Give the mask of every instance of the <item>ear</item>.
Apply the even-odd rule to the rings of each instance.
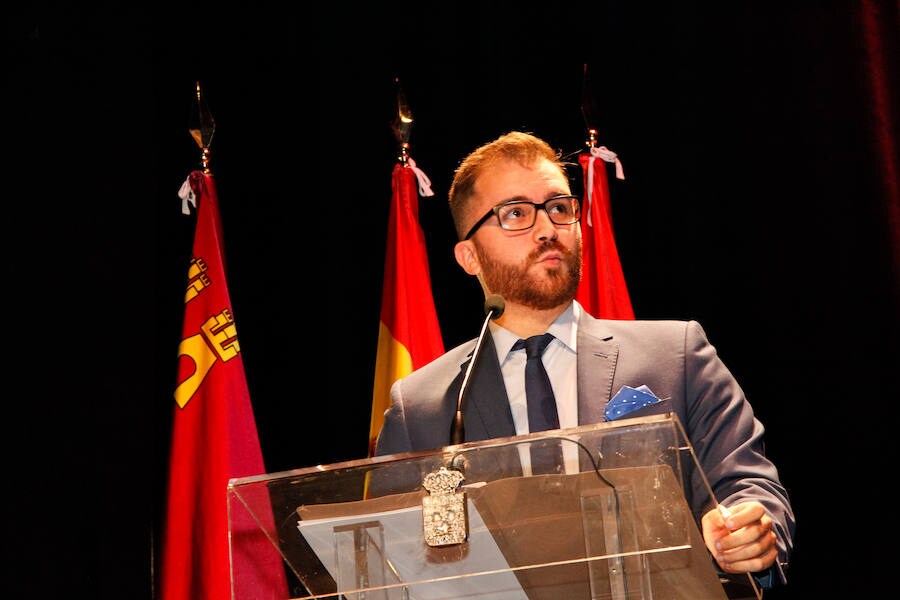
[[[481,268],[479,260],[473,244],[470,240],[464,240],[457,243],[454,248],[454,255],[457,262],[468,275],[477,275],[481,273]]]

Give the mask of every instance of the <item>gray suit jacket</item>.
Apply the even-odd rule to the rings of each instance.
[[[673,411],[682,423],[718,501],[726,505],[755,499],[764,505],[775,522],[780,557],[772,574],[784,582],[783,568],[792,547],[794,517],[786,491],[780,482],[776,467],[764,456],[763,425],[757,420],[737,381],[718,356],[698,322],[690,321],[597,320],[583,311],[577,328],[578,418],[579,426],[605,421],[604,408],[610,399],[624,384],[633,387],[648,386],[657,397],[671,399],[630,413],[628,417]],[[433,449],[448,445],[461,382],[476,341],[470,340],[393,384],[391,392],[392,405],[387,411],[376,449],[378,455]],[[516,435],[508,400],[492,338],[488,335],[472,373],[464,401],[464,423],[467,442]],[[711,506],[701,475],[686,471],[686,493],[697,521]],[[763,585],[773,583],[762,578]]]

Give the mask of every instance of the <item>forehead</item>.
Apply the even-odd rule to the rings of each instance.
[[[495,165],[479,177],[474,187],[474,203],[479,209],[492,207],[497,204],[517,198],[539,201],[553,195],[571,193],[567,179],[557,166],[548,160],[542,158],[530,165],[524,165],[514,160],[504,160]]]

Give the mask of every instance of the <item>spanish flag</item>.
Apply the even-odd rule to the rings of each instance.
[[[579,162],[583,171],[585,195],[582,220],[583,258],[582,278],[575,297],[588,313],[598,318],[619,319],[635,319],[615,241],[612,219],[612,213],[606,168],[606,162],[615,163],[617,178],[624,179],[621,162],[613,152],[602,146],[579,154]]]
[[[395,164],[392,179],[392,198],[389,215],[385,264],[369,438],[369,455],[373,456],[377,438],[383,423],[384,412],[390,405],[390,388],[394,382],[441,355],[444,348],[433,299],[425,240],[418,218],[419,190],[425,195],[432,195],[428,179],[411,158]]]
[[[264,509],[257,524],[247,513],[228,514],[227,492],[229,479],[266,473],[248,389],[235,320],[226,283],[218,202],[213,177],[206,171],[192,171],[181,189],[183,212],[190,214],[189,203],[195,204],[196,224],[186,288],[182,338],[179,346],[166,509],[162,543],[161,600],[219,600],[232,598],[272,600],[287,598],[286,576],[280,556],[260,529],[271,528],[272,514]],[[240,545],[231,546],[232,540],[240,540]]]

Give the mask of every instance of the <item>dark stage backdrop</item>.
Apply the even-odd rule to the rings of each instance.
[[[344,7],[250,5],[169,11],[134,8],[27,8],[10,20],[11,169],[4,244],[8,347],[7,494],[15,500],[3,556],[17,565],[14,588],[26,592],[84,592],[96,597],[151,598],[184,287],[194,220],[181,215],[177,190],[201,157],[187,130],[198,79],[217,123],[210,162],[218,185],[229,286],[267,470],[272,472],[365,457],[392,169],[399,149],[389,126],[396,114],[395,77],[399,77],[414,115],[410,155],[431,179],[436,196],[419,200],[437,310],[447,348],[477,335],[483,316],[481,290],[456,266],[446,193],[458,161],[476,146],[514,128],[534,132],[574,158],[588,138],[580,110],[584,66],[587,62],[599,111],[599,143],[619,153],[627,180],[610,182],[618,249],[637,318],[698,319],[742,385],[768,431],[768,448],[794,501],[799,526],[790,588],[767,597],[859,597],[881,588],[891,501],[883,484],[896,456],[893,402],[897,401],[897,265],[892,259],[891,197],[885,171],[884,137],[896,145],[897,12],[895,2],[753,3],[572,3],[530,7],[520,3],[482,2]],[[878,124],[862,14],[875,14],[886,70],[888,128]]]

